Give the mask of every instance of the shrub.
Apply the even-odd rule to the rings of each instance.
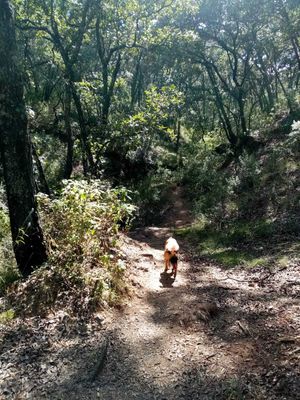
[[[183,179],[183,181],[189,189],[190,198],[194,203],[194,212],[197,218],[213,221],[218,221],[224,218],[227,212],[225,206],[231,192],[232,188],[228,179],[226,172],[218,171],[218,166],[220,157],[214,154],[208,153],[203,147],[194,156],[187,166]]]
[[[19,277],[19,273],[16,264],[14,256],[12,243],[10,229],[8,211],[4,199],[4,190],[2,186],[0,186],[0,295],[4,292],[7,287]]]
[[[26,313],[45,312],[51,307],[62,305],[77,313],[87,313],[102,304],[116,304],[120,296],[127,290],[124,280],[126,266],[121,256],[116,249],[120,220],[130,222],[133,216],[134,208],[129,202],[128,192],[123,188],[112,189],[108,184],[95,181],[66,181],[59,197],[53,200],[43,194],[38,195],[41,223],[48,249],[49,257],[48,264],[34,272],[28,281],[20,284],[11,296],[11,300],[15,306]]]
[[[136,221],[138,224],[147,225],[154,223],[160,222],[163,213],[164,207],[168,199],[170,188],[176,181],[171,171],[167,169],[160,169],[154,173],[147,176],[140,182],[135,185],[134,188],[133,200],[137,206],[137,216]]]
[[[299,221],[299,195],[297,191],[299,184],[299,176],[298,172],[300,143],[299,137],[300,121],[293,123],[291,133],[280,138],[274,138],[268,142],[256,153],[250,154],[244,153],[233,163],[225,169],[220,169],[226,155],[217,155],[213,150],[210,154],[207,150],[211,148],[211,144],[199,143],[188,156],[185,168],[184,181],[187,185],[194,205],[194,212],[197,218],[210,222],[217,228],[224,227],[232,220],[253,221],[258,219],[276,221],[281,224],[282,231],[297,233],[296,225]],[[213,143],[215,148],[217,141],[217,137]]]
[[[60,197],[54,200],[43,194],[39,194],[38,199],[41,212],[41,221],[43,226],[43,230],[48,244],[51,260],[55,263],[63,264],[75,262],[79,262],[89,266],[97,265],[100,258],[108,252],[110,248],[116,244],[116,235],[118,231],[120,221],[127,220],[129,223],[133,215],[134,207],[128,203],[129,199],[127,192],[124,188],[111,189],[107,184],[101,184],[96,181],[66,181]]]

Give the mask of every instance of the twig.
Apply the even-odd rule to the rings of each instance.
[[[238,319],[237,322],[237,323],[241,329],[246,335],[250,335],[251,336],[250,332],[248,327],[244,326]]]
[[[289,355],[293,355],[299,352],[300,352],[300,347],[297,348],[293,350],[288,353]]]
[[[249,282],[249,280],[240,280],[232,277],[228,277],[223,279],[224,280],[228,280],[226,279],[234,280],[234,281],[243,283],[244,282]]]
[[[298,336],[293,337],[291,336],[285,336],[278,339],[279,342],[281,343],[285,343],[296,342],[300,340],[300,335]]]
[[[214,354],[211,354],[207,356],[206,355],[206,359],[209,359],[217,355],[217,353],[212,353]]]
[[[285,266],[273,272],[269,271],[269,274],[264,277],[262,279],[261,278],[259,282],[261,283],[270,277],[275,275],[275,274],[284,270],[287,269],[287,266]]]
[[[239,290],[239,288],[224,286],[217,286],[217,288],[218,288],[226,290]]]
[[[226,276],[228,277],[224,278],[221,278],[208,281],[209,282],[218,282],[227,280],[231,280],[242,283],[247,282],[249,282],[249,280],[241,280],[231,277]]]

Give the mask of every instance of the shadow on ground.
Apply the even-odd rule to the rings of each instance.
[[[172,364],[176,366],[167,373],[157,365],[153,375],[153,367],[150,374],[146,367],[141,368],[139,360],[138,343],[136,354],[117,332],[111,332],[109,336],[109,347],[107,360],[104,366],[94,380],[94,372],[97,367],[97,348],[88,348],[83,355],[79,344],[70,347],[60,354],[61,358],[65,360],[66,366],[62,380],[59,375],[43,388],[34,388],[30,398],[37,399],[65,400],[70,399],[89,399],[122,400],[127,399],[150,400],[155,399],[159,400],[202,399],[297,399],[299,387],[297,381],[300,377],[290,366],[282,366],[277,370],[261,370],[257,373],[245,364],[240,366],[240,369],[233,372],[222,373],[220,377],[216,372],[212,372],[212,365],[219,363],[213,358],[204,357],[201,363],[197,360],[173,359]],[[76,353],[81,354],[78,360],[73,358]],[[158,339],[156,346],[160,344]]]
[[[212,362],[218,358],[218,372],[227,369],[226,379],[217,380],[210,368],[204,370],[200,368],[207,360],[200,357],[195,365],[180,372],[198,382],[199,388],[208,387],[208,398],[296,399],[300,398],[299,339],[300,321],[296,314],[300,311],[299,269],[291,266],[287,271],[278,270],[278,275],[259,268],[248,271],[239,267],[227,278],[228,269],[204,260],[194,258],[189,249],[181,245],[181,260],[178,273],[184,275],[184,284],[174,287],[171,281],[159,292],[147,292],[147,300],[153,310],[151,317],[155,324],[162,324],[171,332],[183,329],[191,334],[199,331],[211,353],[217,355],[212,358]],[[152,228],[132,234],[134,238],[155,249],[162,250],[164,240],[171,232],[164,228]],[[217,383],[214,389],[207,382]],[[203,396],[190,398],[206,398],[203,390]],[[193,259],[193,267],[189,264]],[[232,366],[227,368],[226,362]],[[189,394],[195,396],[195,391]]]
[[[195,256],[185,243],[180,243],[181,249],[176,281],[169,274],[161,275],[162,269],[155,265],[155,257],[162,255],[165,240],[173,231],[172,224],[162,226],[137,230],[129,235],[136,240],[138,265],[143,254],[146,258],[144,269],[139,271],[145,281],[149,275],[157,279],[155,288],[139,286],[139,296],[127,311],[120,311],[112,328],[88,332],[87,322],[83,329],[67,330],[50,344],[43,343],[43,333],[36,342],[36,354],[26,348],[27,338],[36,335],[35,328],[23,332],[24,345],[14,352],[17,338],[13,339],[13,330],[3,338],[12,344],[6,346],[6,352],[15,354],[14,365],[22,364],[21,368],[12,370],[5,377],[6,387],[14,387],[14,392],[3,392],[5,399],[91,400],[95,399],[112,400],[187,400],[192,399],[251,400],[294,400],[300,398],[299,337],[300,322],[299,317],[299,269],[290,268],[277,274],[261,275],[261,270],[245,271],[241,267],[229,272],[221,266]],[[178,199],[178,204],[171,210],[167,220],[175,221],[174,226],[189,222],[189,217],[187,213],[176,219],[183,200]],[[104,343],[107,343],[107,357],[102,360]],[[37,379],[31,383],[27,377],[32,375],[33,368]],[[66,329],[65,323],[60,323],[57,329]]]

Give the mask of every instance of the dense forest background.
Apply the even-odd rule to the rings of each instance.
[[[216,256],[223,263],[233,263],[260,260],[262,255],[249,256],[245,251],[249,244],[278,235],[293,237],[299,233],[299,163],[300,9],[298,0],[196,1],[164,0],[154,2],[144,1],[51,1],[17,0],[13,2],[16,17],[10,16],[10,27],[16,35],[16,41],[7,45],[3,29],[1,39],[1,91],[15,97],[9,125],[2,114],[2,151],[0,228],[1,250],[1,285],[3,289],[17,277],[10,235],[10,224],[19,269],[24,276],[46,260],[45,247],[51,263],[69,267],[87,262],[105,264],[117,231],[121,228],[153,223],[162,217],[170,195],[170,187],[182,184],[195,220],[193,227],[181,232],[202,243],[201,253]],[[29,226],[35,226],[34,238],[46,242],[36,251],[27,252],[23,248],[33,246],[26,239],[31,235]],[[33,218],[30,210],[36,207],[32,196],[26,195],[31,185],[33,194],[38,193],[41,229],[36,225],[38,214]],[[24,185],[18,177],[28,168],[33,168],[34,178]],[[18,131],[30,136],[30,145],[18,143]],[[4,66],[6,61],[15,65],[15,72]],[[5,127],[14,125],[15,137]],[[230,250],[219,252],[220,244],[227,249],[230,244]],[[27,146],[27,155],[22,156],[23,146]],[[3,0],[1,13],[9,2]],[[23,120],[22,126],[13,123]],[[20,162],[11,162],[15,156]],[[17,81],[19,89],[13,90]],[[116,266],[118,273],[123,269]]]

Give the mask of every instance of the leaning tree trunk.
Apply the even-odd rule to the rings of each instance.
[[[9,0],[0,0],[0,147],[8,204],[14,250],[18,266],[23,276],[29,275],[35,267],[40,266],[47,258],[42,232],[39,225],[34,194],[34,185],[30,139],[27,130],[27,120],[25,106],[23,98],[23,88],[21,75],[18,67],[14,20],[13,11]]]
[[[33,143],[32,144],[32,154],[38,174],[38,177],[40,185],[37,185],[37,190],[49,196],[51,196],[51,192],[46,178],[42,164],[40,160],[37,152],[35,147]]]
[[[222,96],[217,86],[215,77],[210,65],[209,64],[204,62],[211,84],[213,92],[215,96],[215,100],[219,115],[227,138],[232,147],[235,147],[237,142],[237,137],[234,132],[229,118],[226,112],[223,101]]]

